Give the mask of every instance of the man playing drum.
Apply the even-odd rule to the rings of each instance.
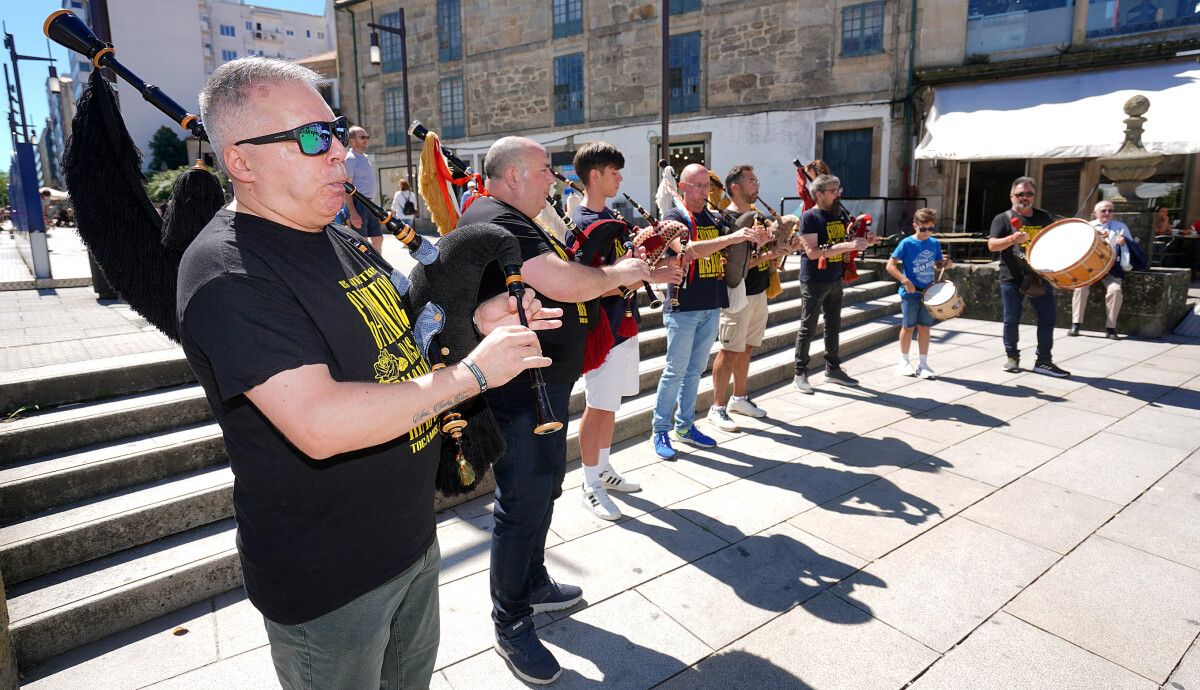
[[[902,326],[899,337],[901,354],[896,373],[903,376],[916,376],[923,379],[931,379],[935,376],[927,361],[929,345],[930,327],[935,320],[923,302],[923,291],[935,281],[935,271],[950,267],[953,262],[943,255],[938,240],[930,235],[936,226],[937,212],[930,208],[922,208],[915,212],[913,224],[914,234],[900,241],[890,257],[886,270],[901,283],[899,290],[902,309]],[[911,362],[909,354],[913,327],[917,327],[919,362],[915,368]]]
[[[1105,200],[1096,203],[1093,213],[1093,224],[1097,229],[1105,234],[1108,242],[1119,255],[1128,255],[1121,251],[1126,244],[1135,241],[1127,225],[1122,222],[1113,219],[1113,202]],[[1110,272],[1100,280],[1105,287],[1106,338],[1117,339],[1116,323],[1123,301],[1122,285],[1125,269],[1121,261],[1115,261]],[[1068,335],[1073,336],[1079,335],[1091,286],[1085,286],[1072,291],[1072,325]]]
[[[1069,373],[1052,363],[1053,330],[1056,314],[1055,299],[1052,289],[1038,276],[1030,283],[1041,288],[1041,295],[1025,295],[1022,290],[1026,273],[1034,273],[1028,265],[1023,247],[1039,230],[1054,222],[1050,214],[1033,206],[1036,184],[1033,178],[1023,176],[1015,179],[1010,189],[1011,209],[997,215],[992,221],[988,243],[989,251],[1000,254],[1000,294],[1003,311],[1003,341],[1007,356],[1004,370],[1011,372],[1020,372],[1020,355],[1018,347],[1018,328],[1023,301],[1027,296],[1037,315],[1037,357],[1033,371],[1056,377],[1068,377]]]

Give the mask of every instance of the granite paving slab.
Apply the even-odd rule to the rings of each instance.
[[[646,513],[655,511],[704,492],[708,488],[674,470],[677,464],[661,461],[622,474],[624,478],[642,485],[642,491],[634,493],[610,491],[609,495],[617,505],[622,514],[621,520],[633,519]],[[566,474],[563,486],[563,495],[556,501],[551,527],[552,531],[566,541],[613,526],[614,522],[598,517],[582,504],[581,486],[583,478],[581,466],[577,466]]]
[[[1027,477],[1022,477],[962,512],[964,517],[1062,554],[1066,553],[1084,540],[1121,509],[1120,505]]]
[[[1128,504],[1155,482],[1186,455],[1186,451],[1104,431],[1064,452],[1030,473],[1030,477],[1122,505]]]
[[[793,518],[789,522],[802,530],[826,540],[868,561],[874,560],[916,537],[994,490],[991,486],[925,465],[896,471]]]
[[[562,675],[554,684],[554,688],[602,687],[639,689],[653,686],[708,655],[712,650],[637,592],[625,592],[617,597],[539,629],[539,637],[563,667]],[[529,687],[513,675],[499,655],[490,650],[442,670],[452,688],[464,689],[489,688],[524,688]]]
[[[1060,404],[1067,407],[1089,412],[1094,411],[1108,416],[1120,418],[1131,414],[1146,405],[1148,401],[1130,393],[1130,386],[1122,386],[1120,380],[1106,379],[1098,385],[1088,385],[1066,394]]]
[[[439,572],[439,584],[450,582],[487,569],[490,562],[490,551],[494,521],[492,515],[489,514],[467,520],[463,520],[441,527],[436,531],[441,552],[442,562]],[[548,535],[548,543],[557,541],[556,537]]]
[[[924,462],[951,472],[995,486],[1005,485],[1060,453],[1060,449],[1006,434],[999,428],[984,432],[947,448],[924,460]]]
[[[882,621],[939,652],[946,652],[1052,565],[1059,556],[1053,552],[960,517],[954,517],[884,557],[834,587],[831,591],[863,609]],[[886,582],[887,588],[859,587],[859,581],[869,577]]]
[[[825,449],[820,452],[836,463],[850,467],[866,468],[897,469],[908,466],[943,449],[946,445],[938,440],[933,440],[899,431],[892,428],[882,428],[857,436]]]
[[[866,470],[852,470],[836,464],[817,453],[793,463],[787,463],[711,491],[675,505],[676,511],[688,510],[687,516],[697,524],[728,542],[733,543],[786,520],[814,506],[875,480],[879,475]]]
[[[1194,643],[1173,672],[1168,681],[1163,687],[1168,690],[1194,690],[1200,687],[1200,641]]]
[[[1172,471],[1167,474],[1098,532],[1101,536],[1200,570],[1200,475]]]
[[[975,409],[986,410],[991,415],[1004,421],[1008,421],[1052,402],[1058,402],[1065,399],[1056,394],[1049,394],[1024,386],[1017,385],[1013,386],[994,386],[958,400],[958,404]]]
[[[1177,466],[1177,471],[1185,472],[1196,475],[1200,475],[1200,450],[1190,455],[1190,456]]]
[[[1037,409],[1011,420],[1003,430],[1004,433],[1063,449],[1070,448],[1079,444],[1103,429],[1110,427],[1118,422],[1118,418],[1055,404],[1051,404]]]
[[[986,412],[958,404],[947,404],[892,424],[887,428],[950,444],[954,444],[1003,424],[1002,420]]]
[[[269,648],[262,647],[233,656],[149,686],[152,690],[194,690],[198,688],[236,688],[240,690],[277,690],[281,687],[275,673]]]
[[[558,581],[571,583],[583,588],[585,605],[597,603],[726,546],[725,542],[669,509],[663,509],[619,524],[613,529],[607,529],[563,543],[546,551],[546,564],[551,576]]]
[[[986,622],[963,642],[938,661],[911,686],[912,690],[1010,690],[1014,688],[1048,688],[1080,690],[1092,690],[1100,688],[1121,688],[1127,690],[1155,690],[1157,685],[1145,678],[1001,611]]]
[[[676,460],[667,462],[674,471],[711,489],[722,486],[781,464],[782,460],[764,457],[719,445],[709,449],[696,449],[692,452],[679,455]],[[823,434],[828,445],[838,442],[838,438]],[[817,437],[821,432],[810,431],[806,436],[810,438]]]
[[[820,412],[794,421],[799,425],[809,425],[826,433],[837,434],[860,435],[888,425],[899,420],[908,418],[911,413],[908,409],[891,405],[886,405],[859,400],[838,407],[834,413]]]
[[[866,562],[814,536],[782,523],[639,586],[638,591],[712,648],[719,649],[759,627],[862,567]]]
[[[1150,408],[1164,411],[1175,415],[1200,418],[1200,391],[1183,388],[1177,388],[1159,398],[1150,404]]]
[[[1164,682],[1200,632],[1200,571],[1104,538],[1092,536],[1006,606],[1006,611],[1040,628],[1159,683]]]
[[[680,690],[730,688],[810,688],[860,690],[864,688],[900,688],[937,658],[936,653],[918,642],[872,617],[862,610],[826,593],[797,607],[660,686],[661,690]]]
[[[1170,413],[1159,409],[1144,408],[1120,420],[1109,429],[1112,433],[1126,436],[1180,449],[1190,453],[1200,447],[1200,426],[1194,418]]]

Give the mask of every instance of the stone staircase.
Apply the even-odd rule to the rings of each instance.
[[[18,664],[24,669],[71,649],[240,586],[232,506],[232,476],[217,427],[179,349],[54,367],[53,372],[33,371],[27,378],[0,383],[0,413],[35,404],[39,410],[0,424],[0,569],[4,579]],[[858,283],[845,289],[841,349],[846,356],[894,338],[899,326],[895,283],[863,270]],[[791,378],[800,307],[799,286],[794,269],[784,274],[784,293],[771,302],[766,338],[751,364],[749,384],[753,391]],[[625,400],[617,420],[614,442],[648,435],[656,385],[665,365],[666,336],[660,311],[643,310],[639,396]],[[571,396],[568,447],[569,460],[578,459],[577,423],[585,400],[580,383]],[[698,408],[704,411],[711,403],[711,381],[707,374],[701,381]],[[823,349],[819,333],[813,344],[814,367],[822,363]]]

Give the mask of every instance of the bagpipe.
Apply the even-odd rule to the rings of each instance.
[[[201,141],[208,139],[200,119],[117,60],[114,47],[98,38],[70,9],[52,12],[43,26],[46,37],[90,59],[95,69],[79,100],[70,138],[63,155],[62,166],[75,208],[79,233],[105,275],[131,307],[175,341],[179,340],[176,306],[176,279],[183,252],[224,203],[224,193],[216,176],[198,164],[178,178],[165,214],[161,219],[144,190],[139,153],[125,127],[113,90],[99,70],[108,68],[140,92],[146,100]],[[471,249],[444,252],[346,183],[345,189],[407,247],[421,267],[435,263],[453,277],[442,281],[456,288],[435,303],[446,315],[441,332],[426,346],[433,360],[440,356],[462,358],[478,344],[471,318],[477,306],[475,293],[460,290],[462,272],[444,267],[466,265],[475,256]],[[440,427],[455,443],[443,443],[436,487],[447,496],[472,491],[493,460],[504,453],[504,443],[495,420],[480,397],[443,414]],[[404,307],[433,301],[422,294],[411,295],[404,280],[392,279]],[[391,276],[399,275],[380,257],[372,258]],[[359,243],[362,254],[371,253],[365,244]],[[446,361],[433,362],[434,369],[446,365]]]
[[[664,221],[656,218],[624,191],[623,196],[648,223],[649,227],[638,231],[632,238],[631,246],[646,250],[644,259],[652,268],[665,258],[680,255],[690,234],[689,229],[684,224],[669,220]],[[652,308],[660,308],[664,301],[651,291],[653,298],[651,304]],[[672,294],[669,299],[670,307],[679,307],[678,295]]]
[[[483,268],[500,258],[499,249],[507,246],[507,253],[499,259],[509,292],[513,295],[523,294],[525,287],[519,273],[522,261],[515,237],[498,226],[491,226],[511,240],[511,244],[499,244],[489,246],[482,242],[470,242],[475,233],[460,235],[465,228],[450,228],[443,230],[439,225],[439,231],[445,236],[439,243],[439,253],[449,238],[455,238],[444,250],[453,256],[443,262],[434,262],[427,266],[418,265],[413,272],[414,286],[419,275],[432,273],[439,279],[428,283],[445,291],[436,295],[449,299],[462,294],[477,295],[484,275]],[[409,133],[423,141],[423,147],[419,180],[424,183],[428,177],[426,173],[426,160],[432,157],[439,170],[444,167],[455,175],[454,180],[476,180],[478,195],[486,195],[482,178],[474,172],[451,150],[441,144],[438,138],[417,120],[410,125]],[[533,433],[539,435],[554,433],[562,429],[563,423],[555,420],[542,372],[536,368],[528,370],[536,400],[536,422]],[[474,335],[474,325],[470,321],[470,314],[466,314],[466,322],[462,329],[464,335]],[[518,296],[517,312],[521,325],[529,325]],[[459,265],[479,266],[478,274],[460,272]],[[431,195],[426,195],[425,185],[419,184],[419,191],[428,203]],[[453,353],[449,356],[460,359],[468,354],[471,348],[466,348],[461,354]],[[439,192],[447,180],[439,174]],[[456,225],[459,218],[456,210],[453,215]],[[492,242],[501,243],[501,239],[495,238]]]
[[[837,203],[837,210],[847,229],[845,238],[852,239],[866,238],[873,223],[873,217],[869,214],[861,214],[856,217],[851,215],[839,199]],[[853,283],[859,278],[856,263],[858,250],[851,250],[845,254],[845,266],[843,277],[844,283]],[[819,261],[818,268],[822,269],[826,267],[826,261],[823,256]]]
[[[797,172],[797,194],[801,197],[802,212],[815,207],[816,203],[808,186],[812,181],[808,175],[805,167],[797,157],[793,162]]]

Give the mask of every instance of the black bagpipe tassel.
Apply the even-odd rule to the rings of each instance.
[[[198,148],[196,163],[177,178],[172,188],[171,197],[163,217],[162,244],[166,249],[181,254],[215,215],[225,203],[224,192],[218,178],[203,165],[200,148]],[[201,148],[204,143],[198,142]]]

